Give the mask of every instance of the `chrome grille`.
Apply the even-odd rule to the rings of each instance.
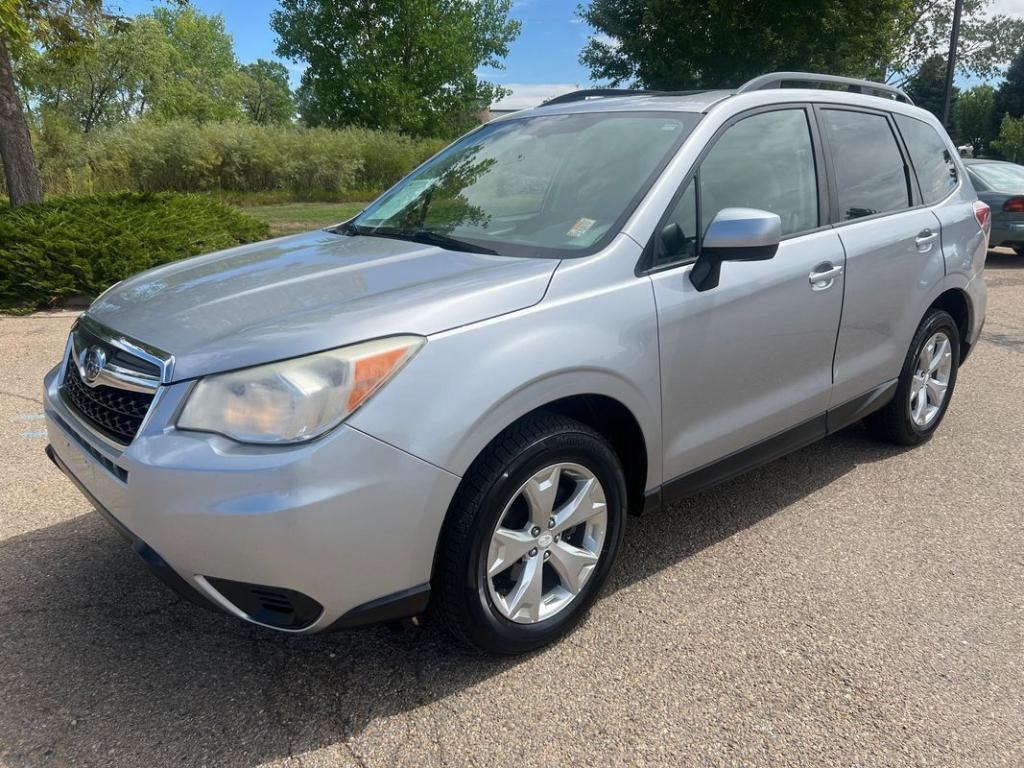
[[[72,331],[61,389],[62,398],[69,407],[94,434],[121,445],[128,445],[137,434],[152,404],[171,358],[158,355],[157,351],[140,345],[83,316]]]
[[[88,424],[113,440],[125,444],[130,443],[139,429],[153,399],[154,393],[141,393],[104,386],[89,387],[82,379],[74,360],[68,360],[62,391],[67,401]]]

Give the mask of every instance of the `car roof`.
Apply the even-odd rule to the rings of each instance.
[[[670,93],[615,91],[608,95],[583,96],[572,98],[576,93],[558,97],[538,106],[498,117],[492,122],[503,121],[531,116],[607,112],[671,112],[706,113],[725,103],[741,103],[751,107],[796,101],[837,104],[870,108],[881,108],[933,121],[933,116],[927,111],[908,103],[880,96],[823,88],[792,88],[785,87],[741,92],[736,90],[711,90]],[[600,93],[597,91],[584,91],[579,94]]]
[[[992,159],[978,158],[962,158],[963,161],[966,166],[991,164],[992,165],[1007,165],[1016,166],[1019,164],[1008,161]]]

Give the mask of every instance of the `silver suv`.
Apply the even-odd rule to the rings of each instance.
[[[942,125],[893,88],[860,81],[781,72],[730,91],[679,93],[579,91],[477,128],[416,170],[353,219],[337,227],[224,251],[156,268],[112,287],[75,323],[62,363],[44,379],[50,456],[166,582],[194,601],[257,624],[298,634],[418,616],[429,608],[458,638],[491,653],[525,653],[565,634],[593,602],[622,548],[627,515],[674,501],[861,420],[880,438],[907,446],[928,440],[944,418],[961,365],[979,336],[985,313],[984,266],[989,220]],[[796,81],[845,89],[789,88]]]

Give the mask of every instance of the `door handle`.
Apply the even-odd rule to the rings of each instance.
[[[920,252],[927,252],[931,250],[933,244],[939,237],[939,233],[932,231],[929,227],[919,232],[915,240],[915,244]]]
[[[836,279],[843,271],[843,266],[834,266],[830,263],[825,263],[817,266],[809,275],[809,280],[812,290],[818,291],[827,289],[833,285]]]

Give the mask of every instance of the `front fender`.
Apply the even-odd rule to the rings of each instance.
[[[631,276],[607,290],[546,301],[533,308],[432,336],[408,366],[351,419],[350,425],[461,477],[492,438],[520,417],[551,402],[574,395],[595,394],[614,398],[631,411],[641,428],[650,458],[646,488],[661,483],[660,375],[656,316],[650,280]]]

